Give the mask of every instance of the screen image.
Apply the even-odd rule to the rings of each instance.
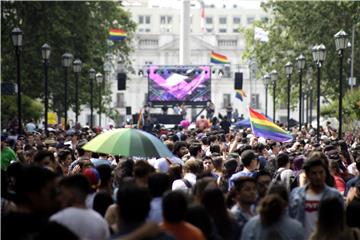
[[[148,70],[149,91],[148,94],[149,101],[155,104],[183,102],[187,104],[204,104],[211,99],[211,70],[210,66],[150,66]]]

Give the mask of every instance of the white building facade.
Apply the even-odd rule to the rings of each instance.
[[[212,51],[226,56],[231,64],[227,65],[212,65],[211,98],[216,107],[216,114],[225,114],[225,107],[229,104],[241,114],[247,117],[247,107],[250,103],[253,108],[265,114],[265,87],[262,79],[256,79],[256,66],[250,61],[242,59],[242,54],[245,48],[245,35],[238,30],[241,28],[252,27],[252,23],[256,20],[265,20],[269,17],[260,7],[251,9],[235,4],[242,1],[233,1],[219,0],[217,1],[205,1],[204,18],[201,18],[201,4],[197,1],[190,1],[190,65],[210,65],[210,56]],[[139,112],[146,103],[148,91],[148,82],[146,70],[148,65],[179,65],[180,13],[181,0],[165,1],[168,6],[160,6],[153,2],[144,0],[140,1],[123,1],[124,8],[131,13],[131,17],[138,25],[132,45],[134,50],[131,54],[132,66],[125,69],[116,64],[117,60],[113,59],[114,67],[109,77],[112,94],[112,103],[107,107],[117,109],[120,114],[120,121],[116,125],[122,124],[129,116],[126,112],[126,107],[131,107],[131,114]],[[243,103],[235,97],[234,78],[234,72],[243,72],[243,90],[248,94]],[[127,75],[126,90],[118,91],[116,75],[120,71],[125,71]],[[276,110],[276,119],[285,123],[287,111],[283,108]],[[268,94],[268,115],[272,118],[273,101],[270,86]],[[189,106],[187,115],[190,121],[201,109],[191,109]],[[101,126],[105,127],[113,121],[103,115]],[[89,113],[86,109],[85,114],[80,121],[89,119]],[[292,113],[292,118],[297,119],[298,113]],[[95,115],[95,125],[98,125],[98,115]],[[161,112],[161,109],[152,109],[152,112]],[[169,114],[173,114],[170,109]]]

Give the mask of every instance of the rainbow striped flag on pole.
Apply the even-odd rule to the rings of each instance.
[[[243,101],[243,98],[247,97],[246,93],[241,89],[240,89],[236,90],[236,92],[235,97],[242,101]]]
[[[229,64],[229,62],[226,56],[213,52],[211,54],[211,61],[209,62],[216,64]]]
[[[108,39],[114,41],[122,40],[126,38],[127,37],[127,33],[123,30],[119,29],[114,29],[110,28],[109,31],[109,35]]]
[[[288,132],[284,130],[261,114],[257,112],[253,109],[249,107],[249,111],[250,121],[253,134],[258,137],[262,137],[267,139],[271,139],[278,142],[288,142],[293,140],[293,138]]]

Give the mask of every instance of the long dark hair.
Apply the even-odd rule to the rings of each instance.
[[[225,199],[222,191],[217,187],[209,186],[205,188],[205,189],[201,197],[201,202],[208,212],[212,218],[214,222],[217,229],[219,235],[225,239],[228,239],[230,234],[232,233],[232,229],[231,220],[225,204]]]
[[[262,200],[259,207],[259,211],[261,222],[263,225],[268,226],[272,225],[279,221],[286,207],[286,203],[284,199],[277,194],[273,193],[272,194],[266,195]]]
[[[319,212],[317,226],[314,233],[313,239],[336,239],[338,235],[342,233],[346,227],[345,222],[345,214],[343,206],[339,199],[335,198],[328,198],[330,199],[325,199],[320,202],[319,208]]]

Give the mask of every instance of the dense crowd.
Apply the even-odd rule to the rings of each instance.
[[[147,126],[146,130],[157,136],[173,152],[173,157],[148,158],[116,156],[85,151],[83,146],[102,131],[76,126],[65,131],[54,126],[47,136],[31,122],[25,126],[25,133],[20,135],[13,131],[2,132],[1,141],[1,222],[3,239],[195,239],[313,239],[360,239],[360,133],[346,133],[344,139],[338,139],[336,130],[327,125],[320,129],[321,141],[317,141],[315,129],[306,124],[301,130],[292,128],[293,142],[281,143],[255,136],[250,129],[234,129],[227,118],[209,121],[202,115],[197,121],[195,129],[189,129],[187,124],[168,129],[158,124]]]

